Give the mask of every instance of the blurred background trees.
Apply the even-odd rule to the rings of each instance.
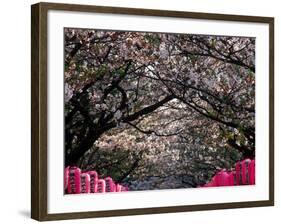
[[[238,160],[245,158],[254,158],[255,154],[255,39],[247,37],[230,37],[176,34],[125,32],[65,28],[65,165],[76,165],[83,169],[95,169],[104,176],[109,175],[118,181],[129,185],[130,189],[156,189],[193,187],[208,181],[215,171],[222,168],[229,168]]]

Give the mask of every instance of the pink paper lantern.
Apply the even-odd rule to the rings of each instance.
[[[252,160],[249,165],[249,173],[250,181],[250,185],[254,185],[255,183],[255,160]]]
[[[236,174],[233,170],[232,172],[229,172],[229,177],[228,175],[229,181],[228,179],[229,185],[230,186],[235,186],[236,184]]]
[[[237,185],[243,184],[242,183],[242,167],[240,162],[237,162],[235,165],[236,177]]]
[[[117,183],[116,186],[116,192],[121,192],[122,187],[123,186]]]
[[[67,192],[70,194],[79,194],[81,191],[81,179],[80,181],[81,170],[77,167],[70,167],[69,170],[68,185]]]
[[[65,168],[64,177],[64,189],[66,190],[68,186],[69,172],[69,166]]]
[[[95,171],[88,171],[88,173],[90,177],[90,192],[92,193],[96,193],[98,192],[97,187],[98,189],[98,173]]]
[[[251,161],[250,159],[246,159],[242,161],[241,160],[242,172],[242,184],[245,185],[249,184],[249,165]]]
[[[106,192],[115,192],[116,191],[114,182],[113,181],[111,177],[107,177],[103,180],[105,180],[106,186]]]
[[[90,177],[88,173],[83,173],[80,175],[81,179],[81,193],[90,193]]]
[[[229,174],[225,171],[223,171],[225,170],[221,171],[216,175],[217,177],[217,186],[229,186]]]
[[[105,188],[106,184],[104,179],[98,179],[98,183],[97,190],[98,193],[102,193],[106,192]]]

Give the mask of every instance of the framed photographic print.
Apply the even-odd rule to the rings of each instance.
[[[32,218],[42,221],[64,219],[131,215],[264,206],[274,205],[274,18],[261,17],[143,9],[48,3],[39,3],[32,6],[32,170]]]

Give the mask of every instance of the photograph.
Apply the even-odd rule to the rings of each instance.
[[[53,3],[40,2],[31,6],[31,126],[31,218],[41,221],[140,215],[271,206],[274,204],[274,17],[232,13],[220,14],[205,10],[199,12],[126,7]]]
[[[64,49],[64,81],[64,181],[64,193],[68,194],[120,192],[179,189],[188,188],[201,188],[202,192],[207,187],[227,187],[229,191],[238,186],[255,184],[255,72],[256,38],[248,36],[228,36],[185,33],[169,33],[138,31],[107,30],[91,28],[63,27]]]

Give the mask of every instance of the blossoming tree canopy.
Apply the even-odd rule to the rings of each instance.
[[[248,37],[238,37],[159,33],[110,31],[86,29],[64,28],[65,48],[65,165],[78,166],[84,169],[94,169],[103,174],[114,178],[117,182],[143,180],[149,176],[168,177],[175,175],[183,178],[190,177],[186,182],[191,186],[196,186],[201,182],[206,182],[218,169],[232,167],[235,162],[244,158],[254,158],[255,154],[255,39]]]

